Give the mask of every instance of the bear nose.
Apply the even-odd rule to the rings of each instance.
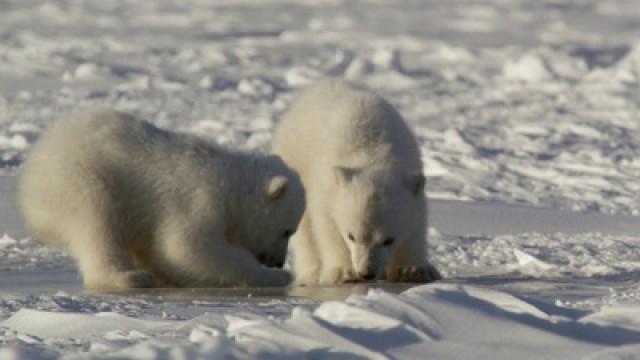
[[[283,267],[284,263],[284,260],[280,260],[275,257],[269,257],[267,260],[267,266],[271,267],[275,267],[279,268]]]
[[[257,260],[262,264],[268,267],[275,267],[282,268],[284,265],[284,259],[278,259],[277,257],[269,256],[265,253],[259,253],[257,257]]]
[[[284,260],[274,260],[274,267],[282,268],[284,265]]]

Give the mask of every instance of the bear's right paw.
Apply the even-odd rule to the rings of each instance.
[[[438,270],[430,264],[425,264],[423,265],[410,265],[388,269],[385,274],[386,280],[393,282],[428,283],[443,279]]]
[[[361,281],[357,275],[351,269],[343,267],[335,267],[326,270],[322,272],[319,278],[319,285],[333,285],[345,283],[349,283]]]

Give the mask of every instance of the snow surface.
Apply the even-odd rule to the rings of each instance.
[[[367,358],[510,359],[515,358],[640,359],[640,222],[635,215],[640,214],[640,0],[532,0],[442,1],[430,0],[178,1],[0,0],[0,359],[142,358],[147,359],[230,358]],[[75,268],[65,251],[46,248],[26,237],[15,207],[15,176],[30,147],[55,118],[86,107],[107,106],[139,115],[164,128],[193,133],[241,148],[267,150],[274,124],[297,90],[325,75],[342,76],[368,85],[390,99],[411,123],[422,148],[431,202],[431,258],[448,280],[427,286],[361,284],[328,288],[161,290],[105,294],[82,292]]]

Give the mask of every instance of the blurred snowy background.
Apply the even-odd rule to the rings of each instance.
[[[126,354],[162,358],[255,354],[257,342],[278,355],[301,356],[288,346],[324,346],[371,357],[364,349],[390,347],[388,357],[426,355],[403,343],[416,335],[434,358],[456,358],[467,351],[478,358],[537,358],[548,352],[573,359],[606,346],[640,341],[640,232],[636,215],[640,214],[640,0],[452,0],[306,0],[168,1],[0,0],[0,345],[23,345],[32,350],[0,349],[0,358],[53,358],[85,350],[93,354]],[[74,267],[64,252],[46,248],[24,236],[13,201],[15,176],[31,145],[54,119],[88,107],[106,106],[133,113],[160,126],[212,138],[221,144],[268,151],[272,128],[297,90],[324,76],[341,76],[367,85],[388,98],[408,120],[421,144],[432,204],[431,257],[451,282],[486,286],[497,293],[441,285],[397,297],[375,294],[364,305],[320,304],[321,297],[342,297],[361,288],[301,294],[310,298],[261,298],[202,293],[124,295],[82,294]],[[317,329],[305,309],[316,309],[317,321],[337,321],[329,336]],[[413,329],[388,335],[389,344],[376,339],[388,329]],[[406,310],[403,304],[415,295],[419,310]],[[621,359],[640,352],[637,348],[619,351]],[[496,331],[516,337],[483,339]],[[114,318],[94,315],[101,312],[117,313]],[[604,324],[609,333],[586,323]],[[312,338],[300,341],[301,328]]]
[[[573,209],[636,214],[640,209],[638,110],[640,105],[640,5],[639,1],[553,0],[446,1],[402,0],[393,2],[320,0],[308,1],[62,1],[0,0],[0,170],[12,173],[42,129],[58,116],[89,106],[105,105],[133,112],[163,127],[193,132],[242,147],[267,149],[272,127],[297,89],[324,75],[341,76],[366,84],[389,98],[411,123],[422,144],[431,197],[468,200],[493,200]]]

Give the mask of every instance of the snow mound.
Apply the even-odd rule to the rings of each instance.
[[[111,312],[106,312],[93,314],[71,313],[60,313],[46,312],[28,309],[22,309],[13,314],[10,318],[3,322],[2,326],[19,332],[37,336],[41,338],[51,338],[62,337],[83,339],[90,338],[100,335],[113,339],[118,338],[114,335],[125,333],[135,334],[160,332],[175,327],[174,321],[143,320],[129,317]]]
[[[547,304],[542,307],[507,293],[478,287],[444,284],[433,284],[412,288],[398,295],[379,290],[372,290],[366,295],[351,296],[344,301],[326,301],[313,310],[297,307],[286,317],[228,315],[226,328],[218,329],[207,326],[206,319],[196,318],[189,321],[164,321],[133,318],[111,313],[86,314],[70,313],[54,313],[23,309],[5,321],[0,326],[22,334],[23,344],[31,339],[36,344],[52,337],[89,339],[95,343],[86,352],[74,353],[73,358],[105,359],[122,357],[133,358],[162,358],[166,359],[220,357],[228,356],[239,357],[298,359],[323,357],[383,359],[387,358],[490,359],[533,359],[550,358],[579,359],[589,356],[595,359],[604,359],[633,353],[640,341],[640,306],[613,305],[599,311],[580,315],[572,310]],[[28,351],[16,347],[0,350],[5,354],[27,359],[44,359],[45,352]],[[160,342],[159,334],[173,332],[188,332],[184,338]],[[125,341],[129,346],[113,347],[110,343]]]

